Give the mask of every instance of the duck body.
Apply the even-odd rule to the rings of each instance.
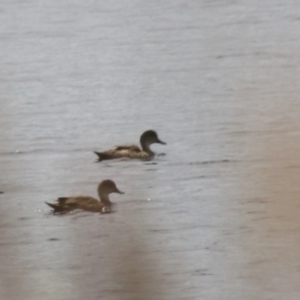
[[[62,197],[58,198],[56,203],[45,203],[48,205],[52,208],[54,213],[66,213],[76,209],[88,211],[93,212],[98,212],[102,213],[102,212],[107,205],[108,209],[111,205],[112,204],[106,205],[93,197],[85,196],[75,196],[71,197]]]
[[[54,213],[66,213],[70,212],[74,210],[82,210],[92,212],[107,213],[111,212],[111,210],[113,203],[110,201],[109,196],[110,193],[115,193],[124,194],[116,186],[114,182],[110,180],[103,180],[98,186],[98,192],[100,201],[95,198],[88,196],[82,196],[60,197],[58,198],[55,203],[50,203],[46,202],[46,204],[52,208]]]
[[[122,158],[138,159],[145,160],[151,159],[155,154],[150,148],[153,143],[166,144],[166,143],[160,140],[156,132],[152,130],[148,130],[143,133],[140,138],[141,148],[136,145],[127,145],[117,146],[113,148],[106,151],[100,152],[93,151],[98,157],[98,162],[104,160]]]
[[[140,159],[145,160],[150,159],[153,157],[154,153],[146,152],[141,149],[136,145],[125,145],[121,146],[117,146],[113,148],[106,151],[100,152],[94,152],[98,157],[98,161],[113,159],[123,158]]]

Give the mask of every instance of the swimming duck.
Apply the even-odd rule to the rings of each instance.
[[[104,160],[120,158],[125,157],[134,159],[134,158],[147,160],[154,156],[154,152],[150,148],[151,144],[157,143],[165,145],[166,143],[159,139],[157,133],[153,130],[147,130],[141,135],[140,140],[141,148],[136,145],[131,145],[117,146],[109,150],[103,152],[99,152],[93,151],[98,157],[98,162]]]
[[[112,203],[109,198],[109,194],[114,193],[125,194],[119,190],[116,185],[112,180],[104,180],[98,185],[98,189],[97,189],[100,201],[92,197],[86,196],[82,196],[62,197],[58,198],[56,203],[52,203],[44,202],[52,208],[54,213],[66,213],[76,209],[80,209],[85,211],[105,213],[109,213],[111,211]]]

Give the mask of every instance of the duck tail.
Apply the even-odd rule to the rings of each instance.
[[[101,162],[101,161],[109,159],[109,156],[103,152],[98,152],[94,151],[94,153],[98,156],[98,160],[95,162]]]
[[[52,208],[54,213],[61,212],[63,211],[63,209],[59,204],[55,204],[46,202],[44,203],[46,204]]]

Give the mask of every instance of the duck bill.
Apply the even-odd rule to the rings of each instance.
[[[166,145],[166,143],[158,139],[157,142],[158,143],[164,145]]]
[[[125,194],[125,192],[121,191],[118,189],[117,188],[115,192],[119,194]]]

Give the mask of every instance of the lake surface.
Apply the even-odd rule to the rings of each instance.
[[[214,1],[82,1],[30,0],[25,2],[2,1],[0,12],[0,64],[0,191],[4,192],[0,197],[0,298],[12,300],[152,299],[173,300],[223,299],[266,300],[299,299],[300,259],[300,109],[299,4],[295,1],[236,1],[232,0]],[[112,178],[126,195],[111,195],[116,207],[116,213],[106,215],[79,213],[54,217],[43,201],[51,202],[60,196],[81,194],[95,196],[98,182],[107,178]],[[93,150],[105,150],[118,143],[138,143],[141,132],[154,128],[167,146],[152,145],[156,153],[167,153],[150,162],[132,161],[108,161],[96,164]]]

